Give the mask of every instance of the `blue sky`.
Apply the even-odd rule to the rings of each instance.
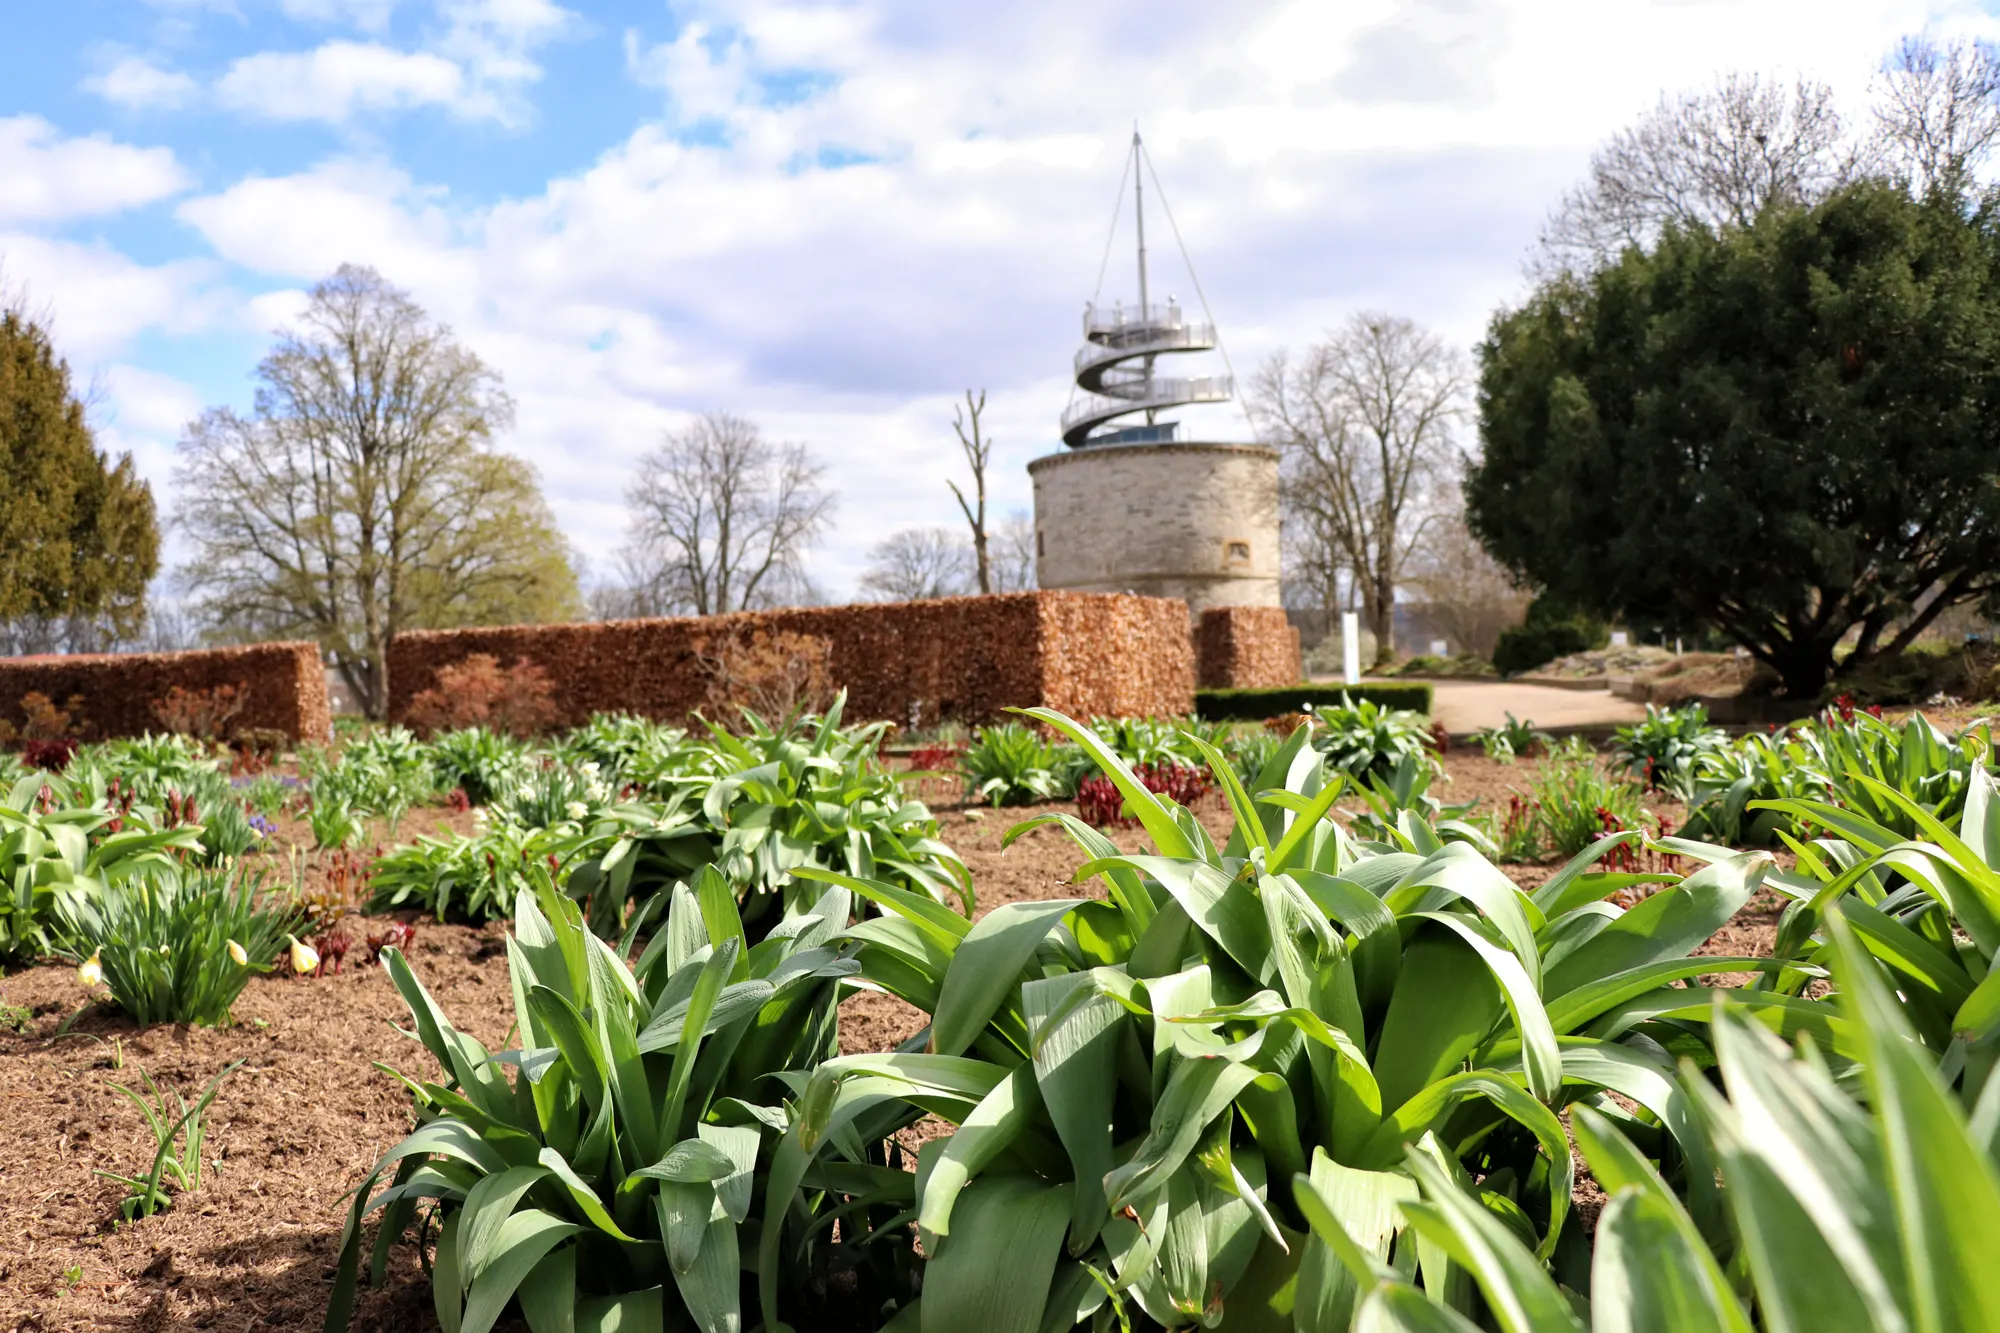
[[[173,446],[183,423],[208,404],[248,404],[256,362],[312,281],[346,260],[372,265],[414,294],[505,376],[518,416],[506,446],[538,464],[561,525],[595,572],[609,573],[632,464],[667,429],[708,408],[736,411],[821,455],[843,500],[817,574],[832,595],[849,591],[872,542],[896,526],[953,522],[951,403],[966,386],[989,390],[1001,509],[1028,507],[1027,460],[1054,448],[1082,302],[1092,294],[1131,124],[1139,119],[1238,374],[1362,307],[1408,313],[1469,347],[1495,305],[1521,292],[1520,260],[1548,209],[1600,139],[1669,91],[1703,84],[1730,69],[1812,73],[1842,91],[1858,115],[1874,64],[1902,32],[2000,36],[1982,6],[1830,0],[1168,0],[1074,3],[558,3],[554,0],[0,0],[0,281],[51,315],[107,445],[133,453],[172,514]],[[1154,218],[1155,289],[1195,300],[1168,233]],[[1102,296],[1135,298],[1128,238],[1119,239]],[[1211,408],[1188,423],[1207,436],[1245,436],[1241,412]]]

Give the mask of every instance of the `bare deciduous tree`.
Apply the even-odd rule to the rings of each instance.
[[[870,550],[870,566],[860,581],[861,587],[876,600],[906,601],[962,595],[966,590],[971,554],[963,537],[944,527],[900,529],[879,540]]]
[[[1916,188],[1960,194],[1971,184],[1973,170],[1985,161],[2000,138],[2000,52],[1985,42],[1957,42],[1942,46],[1926,36],[1904,38],[1886,60],[1878,85],[1874,112],[1878,134],[1889,157]]]
[[[1730,74],[1706,91],[1661,98],[1655,110],[1615,135],[1592,155],[1587,180],[1564,197],[1544,230],[1537,264],[1546,269],[1590,267],[1614,257],[1628,245],[1646,244],[1667,225],[1745,225],[1775,200],[1810,201],[1851,177],[1865,165],[1848,139],[1830,87],[1802,79],[1791,85],[1755,75]]]
[[[1917,190],[1964,194],[2000,139],[2000,50],[1983,41],[1940,43],[1926,35],[1903,38],[1884,61],[1869,111],[1868,133],[1851,134],[1827,85],[1732,73],[1708,90],[1661,98],[1656,108],[1594,152],[1585,182],[1564,196],[1546,226],[1529,266],[1537,278],[1559,271],[1593,268],[1614,258],[1628,245],[1647,244],[1667,225],[1742,226],[1774,202],[1813,203],[1846,182],[1868,174],[1893,174]]]
[[[1294,527],[1324,545],[1317,558],[1330,570],[1345,566],[1376,642],[1378,664],[1392,657],[1396,589],[1423,538],[1445,462],[1452,456],[1452,431],[1460,415],[1467,374],[1462,355],[1407,318],[1362,312],[1295,361],[1281,350],[1254,377],[1247,403],[1264,436],[1284,451],[1284,503]]]
[[[1462,509],[1454,508],[1438,511],[1407,574],[1405,581],[1428,601],[1430,621],[1463,651],[1490,658],[1502,631],[1522,622],[1530,597],[1482,547],[1466,526]]]
[[[251,416],[214,408],[189,425],[180,443],[179,524],[193,551],[181,577],[200,615],[226,638],[295,633],[317,637],[368,715],[381,717],[388,700],[387,645],[401,630],[511,619],[541,619],[569,611],[577,601],[574,572],[529,464],[491,449],[493,435],[512,422],[512,405],[496,374],[402,292],[365,267],[345,266],[314,288],[298,329],[284,332],[257,370],[259,383]]]
[[[1032,519],[1026,511],[1011,511],[993,536],[991,551],[992,591],[1000,593],[1030,591],[1037,587],[1036,566],[1036,537]]]
[[[977,507],[968,503],[964,493],[955,481],[948,481],[970,528],[978,592],[984,594],[995,591],[992,580],[987,525],[986,469],[994,442],[982,434],[980,418],[986,403],[985,391],[980,389],[977,399],[969,388],[965,393],[965,408],[954,407],[954,429],[973,476]]]
[[[639,475],[626,495],[633,525],[624,560],[637,614],[717,614],[778,604],[803,580],[802,559],[831,521],[836,498],[822,487],[824,470],[800,443],[769,443],[750,420],[715,411],[666,436],[660,447],[641,460]]]

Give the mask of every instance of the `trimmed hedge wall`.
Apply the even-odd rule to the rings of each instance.
[[[1316,708],[1339,705],[1348,700],[1368,700],[1387,707],[1430,713],[1432,705],[1433,687],[1427,682],[1369,682],[1356,685],[1312,684],[1256,689],[1202,689],[1195,692],[1197,715],[1205,720],[1258,720],[1303,711],[1307,703]]]
[[[0,659],[0,715],[17,724],[22,720],[20,700],[29,693],[41,693],[61,707],[72,696],[81,697],[79,733],[88,740],[131,736],[162,729],[151,708],[175,686],[194,691],[232,685],[244,691],[244,708],[232,721],[232,731],[255,729],[281,731],[294,741],[325,742],[331,737],[325,672],[316,643],[278,642],[227,648],[164,653],[53,655]]]
[[[1289,687],[1303,680],[1299,632],[1291,626],[1282,607],[1224,606],[1202,611],[1195,632],[1197,687],[1206,689]]]
[[[1079,717],[1184,715],[1193,705],[1194,657],[1185,602],[1131,595],[1042,591],[909,602],[748,612],[702,618],[671,618],[414,632],[395,636],[389,649],[390,718],[401,721],[418,693],[434,685],[438,669],[475,653],[490,654],[506,669],[523,659],[544,668],[554,683],[559,725],[577,725],[596,712],[629,711],[678,722],[703,704],[709,682],[701,658],[728,638],[761,628],[820,637],[829,644],[832,681],[849,692],[846,717],[930,725],[947,718],[976,723],[1002,719],[1008,706],[1045,705]]]

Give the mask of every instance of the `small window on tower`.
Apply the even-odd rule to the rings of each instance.
[[[1230,567],[1247,566],[1251,560],[1251,545],[1245,541],[1232,540],[1225,543],[1225,564]]]
[[[1046,557],[1044,534],[1039,530],[1036,531],[1036,553],[1038,558]]]

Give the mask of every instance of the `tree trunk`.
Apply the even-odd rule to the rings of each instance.
[[[1394,600],[1393,587],[1386,587],[1379,581],[1373,582],[1365,599],[1365,610],[1370,628],[1376,640],[1375,654],[1371,669],[1392,664],[1394,659]]]
[[[369,685],[368,697],[362,700],[364,711],[371,720],[382,721],[386,719],[389,697],[388,686],[387,640],[384,635],[379,642],[370,642],[371,658],[368,669]]]
[[[1771,665],[1778,671],[1785,696],[1792,699],[1816,700],[1832,674],[1834,643],[1803,639],[1791,643],[1778,645],[1772,655]]]

